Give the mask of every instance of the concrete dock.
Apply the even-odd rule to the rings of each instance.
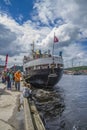
[[[15,91],[14,87],[12,87],[12,90],[8,90],[6,89],[6,85],[1,83],[0,84],[0,130],[20,130],[18,129],[24,130],[24,113],[22,109],[19,113],[18,111],[17,107],[18,108],[17,98],[18,100],[20,93],[20,92]]]
[[[20,108],[22,109],[19,111],[18,110],[18,100],[20,96],[21,92],[15,91],[15,89],[13,85],[12,90],[8,90],[6,89],[6,85],[1,83],[0,84],[0,130],[21,130],[19,129],[24,130],[45,130],[45,128],[41,119],[40,118],[40,117],[35,105],[34,106],[34,102],[28,102],[30,101],[26,99],[28,98],[24,98],[24,108]]]

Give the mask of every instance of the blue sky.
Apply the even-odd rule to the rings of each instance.
[[[31,16],[33,8],[34,0],[28,1],[30,0],[10,0],[12,1],[8,0],[4,0],[6,1],[2,0],[0,1],[1,9],[1,10],[6,12],[10,15],[11,15],[12,18],[16,20],[19,24],[23,24],[23,22],[28,21],[26,20],[31,19]]]
[[[57,38],[58,36],[59,41],[55,46],[55,54],[58,54],[60,50],[61,51],[63,52],[63,56],[65,65],[68,66],[72,63],[67,63],[73,59],[75,59],[75,66],[80,60],[82,65],[87,65],[87,9],[86,4],[87,6],[87,0],[66,0],[68,1],[62,0],[53,0],[55,1],[47,0],[0,0],[0,62],[4,64],[5,56],[8,52],[9,57],[9,61],[8,66],[10,66],[13,64],[18,64],[16,65],[22,64],[22,60],[24,55],[29,55],[31,48],[30,44],[34,41],[35,43],[35,48],[38,49],[42,49],[43,52],[48,50],[48,49],[52,50],[54,31]]]

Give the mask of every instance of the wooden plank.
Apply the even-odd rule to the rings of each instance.
[[[46,130],[41,119],[39,114],[34,103],[33,103],[30,105],[32,114],[34,120],[35,126],[37,130]]]
[[[26,130],[34,130],[34,126],[32,120],[31,111],[30,113],[30,108],[27,98],[24,98],[24,107],[25,121],[25,126]]]

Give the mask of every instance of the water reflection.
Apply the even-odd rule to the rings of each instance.
[[[55,130],[58,130],[58,126],[60,128],[61,126],[61,128],[63,127],[64,129],[65,124],[64,120],[60,117],[62,117],[62,112],[63,112],[65,108],[64,99],[64,95],[62,91],[64,90],[60,89],[60,87],[56,86],[58,89],[48,90],[39,90],[41,89],[34,90],[33,95],[34,93],[34,95],[37,100],[36,99],[36,104],[37,108],[41,115],[43,115],[43,117],[45,121],[45,125],[47,130],[53,130],[54,128],[54,124],[55,126]]]
[[[34,96],[35,94],[37,101],[36,99],[36,104],[39,111],[41,113],[45,120],[46,130],[87,130],[87,76],[85,76],[79,75],[81,76],[64,75],[62,79],[58,84],[58,86],[55,86],[53,90],[46,90],[48,91],[43,90],[39,90],[39,89],[34,91]]]
[[[59,84],[59,85],[64,91],[65,96],[64,98],[65,106],[66,106],[62,114],[65,124],[65,126],[63,130],[87,130],[87,113],[86,115],[87,111],[87,76],[80,75],[80,76],[64,75],[63,78]]]

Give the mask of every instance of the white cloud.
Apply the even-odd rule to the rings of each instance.
[[[37,3],[35,3],[34,8],[34,13],[32,16],[32,17],[35,22],[33,22],[30,20],[29,20],[22,24],[24,25],[20,25],[12,18],[5,14],[0,14],[0,43],[1,49],[0,54],[2,54],[4,55],[9,52],[10,56],[10,61],[8,62],[17,62],[19,65],[19,59],[18,61],[19,58],[22,64],[21,58],[22,60],[23,56],[23,55],[28,54],[31,49],[30,43],[31,44],[34,40],[36,43],[35,47],[37,48],[42,46],[43,50],[51,49],[52,51],[53,39],[54,33],[55,31],[55,35],[59,38],[59,43],[55,45],[55,51],[56,55],[61,49],[63,52],[64,60],[69,60],[77,56],[84,57],[84,61],[86,61],[86,57],[87,55],[86,51],[82,48],[81,44],[76,44],[78,40],[78,42],[80,42],[84,41],[84,38],[86,41],[87,35],[87,9],[86,4],[87,6],[87,1],[85,0],[66,0],[68,1],[62,0],[56,0],[52,1],[48,0],[44,1],[39,1],[37,0]],[[21,14],[19,18],[21,22],[22,19],[23,17]],[[5,1],[6,2],[10,2],[9,0]],[[15,56],[17,60],[12,60],[15,59]],[[7,48],[5,48],[6,46],[7,44]],[[2,32],[3,29],[3,34]],[[41,28],[40,26],[41,24]]]
[[[66,0],[68,1],[62,0],[56,0],[52,1],[48,0],[47,1],[37,2],[35,5],[35,9],[37,10],[37,14],[36,18],[43,23],[49,25],[49,27],[51,22],[51,24],[56,23],[54,24],[55,28],[56,26],[58,27],[55,31],[55,32],[59,39],[59,43],[60,44],[56,45],[56,52],[57,54],[58,50],[62,50],[64,51],[63,56],[64,54],[64,58],[66,61],[69,57],[70,60],[71,58],[76,56],[77,55],[81,55],[82,58],[83,56],[84,62],[86,61],[86,57],[87,55],[86,50],[83,50],[81,44],[76,44],[77,40],[80,43],[85,40],[86,42],[87,40],[87,19],[87,9],[86,4],[87,6],[87,1],[85,0]],[[53,36],[54,28],[51,33],[43,40],[43,44],[47,43],[48,45],[52,47],[53,40]],[[44,16],[45,20],[43,20],[43,16]],[[42,11],[43,13],[44,15],[42,15]],[[67,52],[69,53],[67,56]],[[55,21],[56,19],[56,22],[52,22]],[[74,55],[73,53],[74,51]],[[73,46],[75,47],[72,47]],[[65,48],[67,49],[64,49]]]
[[[1,48],[0,55],[6,55],[8,53],[10,58],[9,62],[12,63],[13,63],[13,58],[14,56],[18,57],[16,59],[23,59],[24,54],[29,54],[30,50],[31,52],[31,48],[30,44],[34,41],[37,42],[37,41],[41,42],[41,38],[42,40],[50,30],[48,27],[42,28],[36,28],[35,24],[30,21],[25,22],[23,25],[20,25],[14,20],[10,17],[9,18],[6,14],[4,15],[5,14],[0,14],[0,44]],[[22,60],[17,60],[19,61],[15,60],[17,61],[14,61],[18,63],[20,61],[21,65],[22,64]],[[37,44],[36,46],[35,44],[36,48],[38,48]]]

